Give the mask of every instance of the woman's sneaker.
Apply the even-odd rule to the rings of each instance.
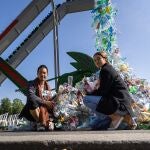
[[[53,131],[54,129],[54,123],[51,121],[49,121],[49,125],[48,129],[49,131]]]
[[[45,126],[40,123],[37,123],[37,131],[45,131]]]
[[[136,117],[132,117],[132,122],[131,126],[130,126],[132,130],[138,129],[137,128]]]

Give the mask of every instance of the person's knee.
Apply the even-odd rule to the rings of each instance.
[[[34,109],[29,109],[31,110],[29,111],[34,113],[35,112],[39,112],[40,108],[39,110],[39,107],[38,107]]]
[[[39,106],[38,108],[31,110],[32,109],[29,110],[31,115],[34,117],[39,117]]]

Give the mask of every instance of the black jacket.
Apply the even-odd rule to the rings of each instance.
[[[102,66],[99,77],[100,79],[100,87],[91,94],[89,95],[97,95],[102,96],[102,98],[98,105],[96,110],[102,113],[109,115],[114,113],[119,107],[124,106],[124,107],[129,113],[133,113],[132,112],[130,105],[131,107],[131,102],[132,100],[130,95],[129,94],[127,87],[125,83],[118,73],[110,64],[107,63]]]

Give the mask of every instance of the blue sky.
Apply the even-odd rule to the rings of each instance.
[[[133,71],[138,77],[146,79],[150,82],[150,71],[149,67],[150,61],[149,57],[150,55],[149,45],[150,37],[150,15],[149,17],[150,12],[149,8],[150,4],[150,0],[133,0],[135,1],[127,0],[112,0],[113,5],[117,7],[118,11],[116,19],[116,25],[118,30],[118,34],[117,39],[120,50],[123,57],[126,57],[129,64],[133,69]],[[95,35],[94,31],[91,26],[92,22],[92,15],[90,11],[85,12],[81,12],[67,15],[60,23],[59,28],[59,39],[60,61],[60,68],[61,74],[75,70],[70,64],[71,61],[74,61],[65,53],[68,51],[77,51],[82,52],[88,54],[92,56],[96,51],[94,47],[95,41]],[[49,78],[55,77],[54,76],[53,51],[53,36],[52,31],[33,51],[17,68],[20,73],[29,80],[35,79],[36,75],[36,71],[37,67],[41,64],[46,64],[49,69]],[[1,0],[0,19],[0,32],[2,32],[15,18],[32,0],[12,0],[14,1],[6,0]],[[52,9],[49,5],[34,21],[10,46],[1,56],[2,58],[6,59],[9,55],[27,36],[33,29],[48,13]],[[11,99],[18,98],[22,99],[24,103],[26,101],[26,97],[19,93],[14,90],[18,88],[11,82],[7,79],[3,83],[0,88],[0,99],[7,97]],[[55,0],[56,3],[62,3],[62,0]],[[49,84],[53,87],[54,83],[50,82]]]

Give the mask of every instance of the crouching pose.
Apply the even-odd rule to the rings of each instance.
[[[100,69],[99,79],[100,83],[99,88],[90,93],[87,92],[85,97],[84,98],[84,104],[88,107],[92,109],[93,111],[98,112],[102,115],[105,115],[110,117],[112,121],[111,125],[114,129],[118,128],[119,125],[122,120],[124,120],[127,122],[131,129],[135,129],[137,125],[136,124],[134,120],[134,114],[131,107],[132,99],[125,84],[123,80],[118,73],[113,67],[114,66],[110,65],[107,59],[107,55],[105,51],[101,51],[96,53],[95,53],[93,57],[96,67]]]
[[[46,80],[48,75],[48,68],[44,65],[42,65],[38,67],[37,72],[37,77],[35,80],[31,81],[30,80],[28,84],[27,97],[27,101],[25,106],[22,111],[20,115],[20,117],[24,117],[28,120],[34,122],[35,122],[35,130],[48,130],[49,128],[50,119],[49,118],[53,115],[53,111],[54,103],[52,99],[51,98],[51,91],[49,86]]]

